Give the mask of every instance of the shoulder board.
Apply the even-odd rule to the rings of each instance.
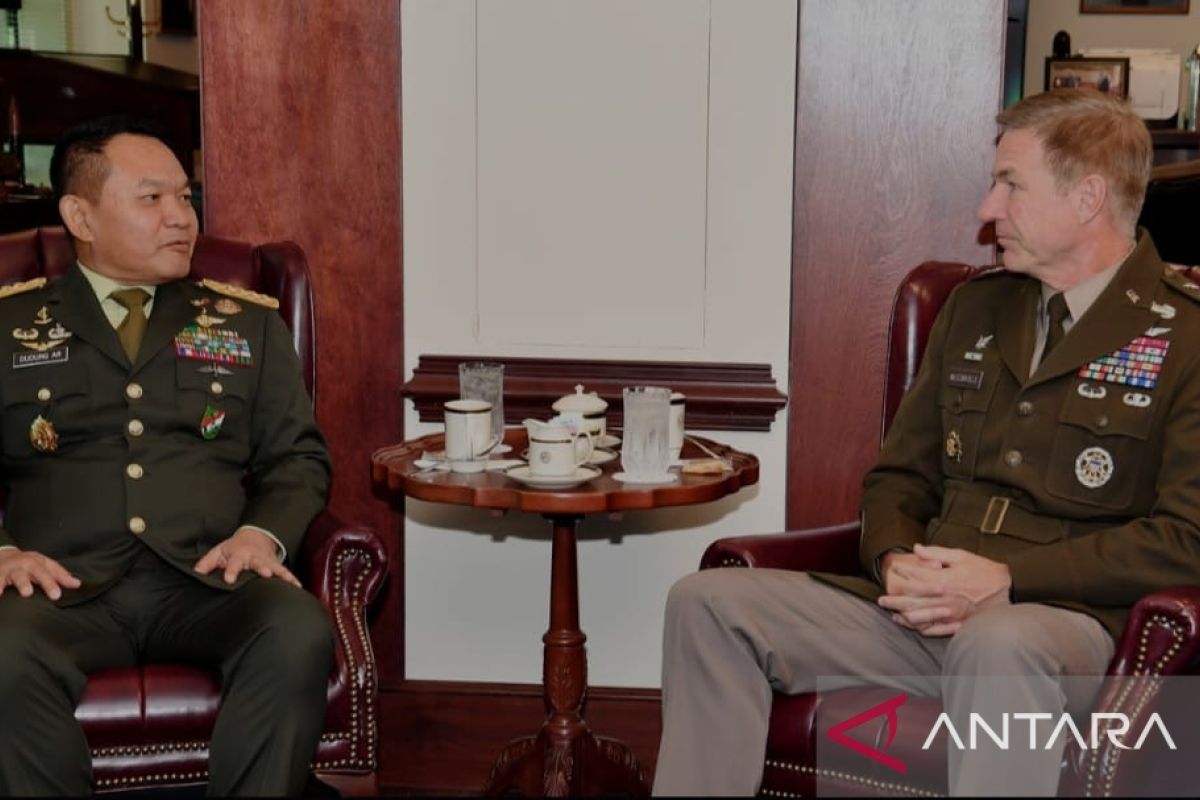
[[[206,278],[198,281],[198,284],[214,292],[270,308],[279,309],[279,302],[276,298],[238,286]]]
[[[46,277],[39,277],[33,279],[16,283],[0,286],[0,299],[42,288],[47,282]]]
[[[1195,302],[1200,303],[1200,282],[1192,277],[1184,266],[1169,264],[1164,270],[1163,279],[1165,283]]]

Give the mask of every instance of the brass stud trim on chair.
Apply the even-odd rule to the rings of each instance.
[[[816,776],[833,778],[864,786],[868,786],[874,789],[920,797],[940,797],[941,795],[904,784],[867,778],[844,772],[826,769],[819,769],[806,765],[800,765],[782,761],[766,759],[766,766]],[[766,796],[789,797],[800,797],[804,796],[784,792],[777,790],[762,790],[759,795]]]
[[[1161,614],[1155,614],[1150,616],[1141,632],[1137,650],[1138,656],[1133,669],[1133,677],[1149,678],[1145,681],[1126,680],[1113,704],[1114,708],[1124,708],[1130,703],[1129,696],[1139,685],[1145,687],[1133,701],[1133,708],[1128,717],[1135,720],[1145,708],[1162,683],[1164,670],[1181,648],[1186,638],[1186,631],[1183,625]],[[1085,796],[1096,796],[1098,774],[1103,776],[1103,786],[1099,796],[1111,797],[1116,773],[1123,752],[1118,748],[1097,749],[1090,752],[1086,784],[1084,792]],[[1168,629],[1172,637],[1171,643],[1155,662],[1148,666],[1149,639],[1155,627]]]
[[[376,770],[376,753],[374,703],[376,680],[373,651],[366,622],[366,599],[364,595],[365,569],[354,581],[350,597],[352,608],[350,625],[345,620],[341,603],[335,601],[340,598],[345,563],[348,558],[363,558],[369,567],[373,562],[373,556],[366,550],[351,547],[338,555],[334,570],[334,615],[335,627],[349,666],[351,710],[350,730],[323,733],[320,738],[321,743],[349,743],[349,757],[314,761],[311,766],[315,770],[345,769],[368,772]],[[211,744],[207,741],[187,741],[143,745],[94,748],[90,750],[92,759],[207,751]],[[96,789],[116,789],[158,784],[208,780],[208,770],[186,772],[160,772],[147,775],[96,779]],[[356,651],[367,656],[361,666],[354,657]],[[360,705],[360,695],[364,695],[365,715]],[[364,677],[358,678],[359,665],[363,668]],[[364,742],[364,753],[359,753],[359,742]],[[352,647],[356,640],[359,648]]]

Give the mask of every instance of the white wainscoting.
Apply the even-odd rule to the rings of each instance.
[[[410,375],[421,353],[770,363],[779,386],[786,390],[789,321],[796,1],[778,0],[405,0],[402,7],[406,372]],[[548,617],[549,524],[538,517],[451,508],[410,501],[406,521],[406,677],[413,679],[537,682],[541,672],[541,641]],[[658,686],[663,605],[671,583],[694,569],[707,542],[725,535],[782,530],[785,498],[786,418],[781,413],[769,433],[711,434],[760,456],[761,484],[708,506],[626,514],[621,520],[588,517],[582,524],[579,561],[582,627],[588,635],[589,679],[593,685]],[[409,404],[405,428],[412,437],[438,429],[418,422]]]

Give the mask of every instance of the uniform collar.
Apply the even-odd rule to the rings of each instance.
[[[76,261],[81,273],[91,287],[98,300],[103,303],[115,290],[129,288],[140,288],[147,292],[151,299],[147,304],[155,297],[157,286],[150,284],[123,284],[86,266],[82,261]]]

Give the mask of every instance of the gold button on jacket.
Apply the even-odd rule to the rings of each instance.
[[[46,287],[0,299],[0,330],[50,328],[31,324],[42,308],[71,335],[55,348],[55,360],[14,368],[30,349],[15,337],[7,337],[0,373],[0,467],[9,490],[0,545],[11,544],[56,558],[83,582],[81,589],[65,592],[61,603],[74,603],[98,594],[122,574],[146,545],[190,576],[198,557],[246,523],[269,530],[295,555],[310,520],[324,504],[329,478],[328,454],[314,420],[290,334],[277,311],[246,302],[220,326],[247,340],[253,362],[248,365],[222,364],[218,390],[212,363],[176,356],[175,338],[200,312],[192,300],[214,302],[221,296],[188,280],[158,286],[151,316],[136,362],[131,365],[86,278],[75,267]],[[41,414],[59,435],[56,452],[38,452],[30,442],[30,425]],[[226,414],[214,439],[205,440],[200,424],[210,406]],[[223,590],[229,588],[218,574],[195,577]]]

